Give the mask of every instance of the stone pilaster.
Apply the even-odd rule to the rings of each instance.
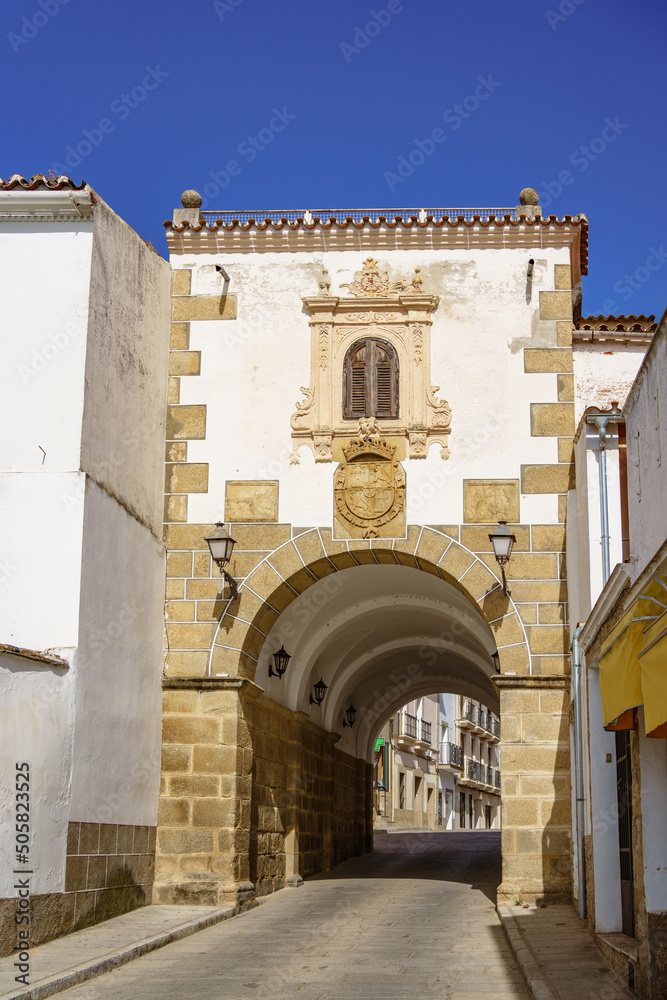
[[[250,880],[250,852],[253,755],[251,733],[247,718],[247,702],[260,694],[260,689],[247,680],[234,678],[164,678],[163,757],[158,827],[154,901],[160,903],[209,904],[243,904],[254,896],[254,887]]]
[[[570,834],[571,822],[569,724],[569,678],[549,676],[504,676],[495,679],[500,692],[502,755],[502,805],[503,879],[498,891],[498,902],[512,902],[518,899],[529,902],[569,900],[571,896]]]

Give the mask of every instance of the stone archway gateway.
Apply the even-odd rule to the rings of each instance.
[[[566,678],[529,675],[530,653],[525,630],[514,603],[487,564],[439,528],[413,526],[404,540],[369,539],[334,542],[326,529],[300,531],[264,557],[241,585],[238,598],[225,607],[209,654],[207,677],[165,678],[164,760],[157,857],[156,899],[173,902],[238,902],[299,882],[301,878],[372,848],[371,746],[385,718],[408,700],[441,689],[480,699],[500,711],[502,728],[503,858],[502,898],[560,898],[569,894],[569,776],[565,740]],[[292,658],[285,678],[268,677],[272,653],[284,644]],[[310,705],[312,686],[322,675],[329,689],[321,707]],[[352,700],[359,711],[354,731],[342,729],[343,710]],[[504,675],[496,676],[491,655],[497,650]]]
[[[379,702],[385,712],[425,690],[461,690],[499,707],[502,722],[503,896],[533,899],[570,896],[569,643],[564,555],[567,494],[573,485],[574,398],[572,321],[587,263],[586,218],[542,218],[530,189],[517,207],[490,212],[437,210],[391,213],[201,213],[199,195],[189,191],[166,230],[174,272],[165,518],[167,561],[167,649],[164,685],[163,767],[156,864],[157,901],[240,902],[371,847],[369,750]],[[222,518],[238,543],[228,570],[239,584],[239,596],[227,607],[204,539]],[[502,592],[488,534],[501,518],[517,538],[508,572],[512,598]],[[268,677],[268,659],[283,644],[292,657],[283,681]],[[329,687],[321,709],[310,705],[311,685],[321,677]],[[352,699],[359,714],[353,732],[342,728],[342,713]],[[387,344],[362,360],[359,344]],[[494,672],[492,654],[498,649],[500,674]]]

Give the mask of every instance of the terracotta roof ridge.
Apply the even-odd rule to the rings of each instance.
[[[392,217],[381,215],[375,217],[363,216],[361,220],[355,220],[351,215],[342,221],[331,215],[326,222],[323,217],[316,217],[317,221],[307,223],[302,216],[293,221],[283,218],[279,221],[270,219],[252,219],[245,222],[234,220],[230,222],[220,219],[209,222],[203,217],[199,223],[191,223],[186,220],[177,223],[167,220],[163,225],[177,232],[182,232],[189,228],[198,233],[204,229],[214,232],[221,228],[230,232],[236,228],[246,232],[253,227],[263,232],[270,228],[281,230],[286,227],[292,230],[302,229],[311,231],[319,227],[326,229],[345,229],[349,226],[359,229],[369,226],[377,230],[383,223],[395,229],[400,224],[405,228],[417,227],[426,228],[430,223],[440,229],[446,226],[453,228],[463,225],[469,228],[477,224],[488,229],[492,224],[498,227],[509,225],[516,227],[524,224],[534,227],[538,225],[547,226],[554,224],[561,227],[571,224],[581,227],[582,231],[587,231],[588,221],[584,215],[565,215],[562,220],[554,215],[546,217],[536,215],[533,219],[523,216],[516,220],[507,214],[501,217],[490,215],[486,218],[475,214],[470,220],[461,215],[453,217],[446,216],[439,219],[432,215],[427,215],[423,221],[416,214],[409,217],[398,215]]]
[[[595,316],[580,317],[576,325],[576,330],[587,330],[603,332],[654,332],[657,327],[655,315],[634,314],[624,315],[599,315]]]
[[[86,185],[84,180],[78,185],[67,175],[50,176],[40,173],[34,175],[29,179],[17,173],[12,175],[6,180],[0,178],[0,190],[6,190],[21,189],[27,191],[42,189],[57,190],[69,189],[74,190],[82,190]]]

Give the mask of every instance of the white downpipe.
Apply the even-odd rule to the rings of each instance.
[[[582,920],[585,916],[585,880],[584,857],[584,786],[582,732],[581,703],[581,652],[579,644],[579,637],[585,625],[579,624],[575,630],[572,642],[574,694],[575,754],[575,778],[577,842],[578,878],[578,895],[579,915]]]
[[[609,412],[590,412],[587,417],[587,422],[593,424],[598,428],[599,440],[599,481],[603,575],[603,587],[610,577],[610,542],[607,479],[606,460],[606,430],[609,423],[617,423],[622,414],[616,403],[613,403]]]

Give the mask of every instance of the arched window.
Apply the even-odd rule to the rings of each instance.
[[[387,341],[374,338],[365,338],[354,343],[347,351],[344,362],[343,383],[343,411],[345,419],[353,419],[361,417],[374,417],[378,419],[396,419],[399,415],[399,369],[398,358],[395,348]]]

